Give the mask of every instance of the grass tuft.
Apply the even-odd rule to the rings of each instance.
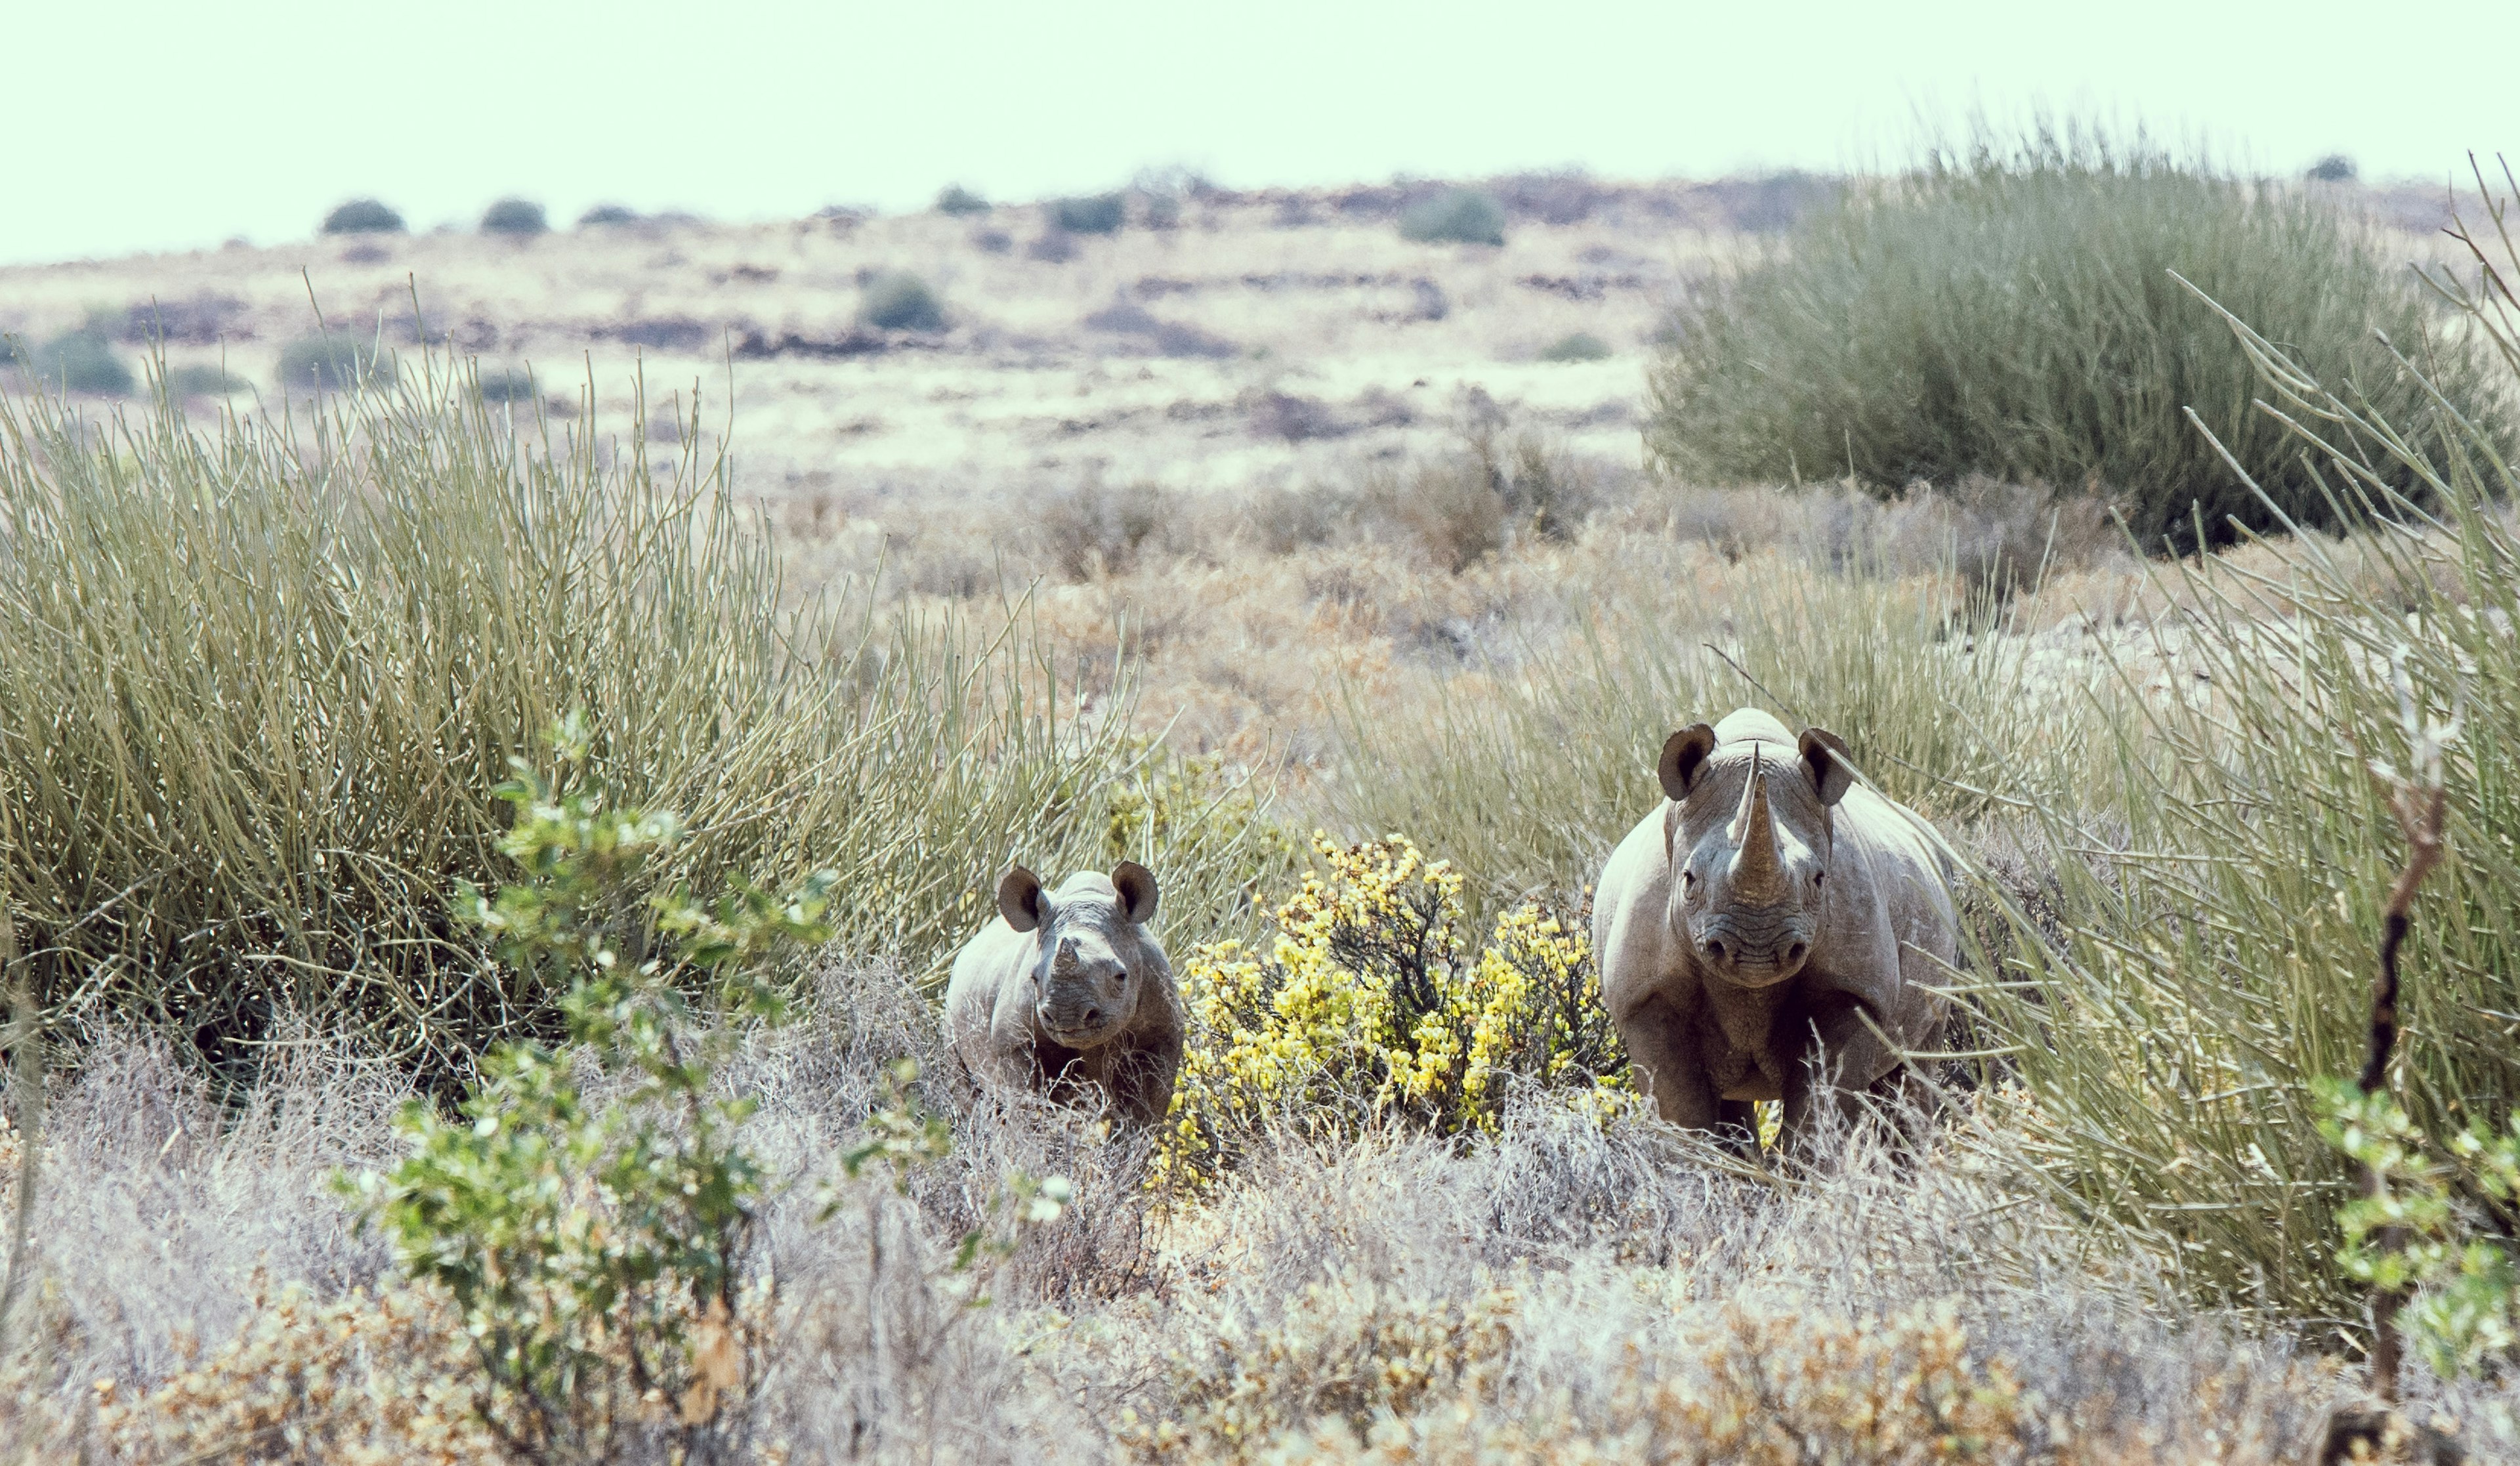
[[[2042,131],[2012,148],[1982,136],[1966,154],[1939,153],[1914,173],[1810,215],[1782,245],[1751,262],[1677,317],[1674,342],[1652,375],[1648,455],[1663,470],[1699,481],[1778,483],[1849,476],[1887,494],[1918,479],[1945,485],[1972,472],[2113,494],[2139,543],[2191,550],[2293,521],[2322,527],[2338,520],[2282,424],[2251,406],[2261,389],[2247,356],[2182,278],[2435,452],[2452,413],[2480,425],[2498,447],[2512,441],[2471,337],[2440,331],[2414,278],[2386,259],[2375,238],[2323,198],[2237,179],[2096,134]],[[2274,503],[2263,504],[2182,416],[2192,408]],[[2430,387],[2401,371],[2394,350],[2426,361]],[[2393,489],[2422,497],[2416,475],[2384,466]]]
[[[666,878],[778,882],[811,866],[842,874],[832,920],[846,946],[935,963],[984,915],[990,880],[1011,858],[1060,870],[1134,857],[1162,873],[1167,911],[1192,927],[1229,926],[1246,903],[1236,856],[1251,822],[1116,821],[1111,811],[1164,757],[1124,741],[1126,713],[1078,726],[1020,611],[993,624],[905,620],[880,631],[857,615],[790,606],[776,558],[726,492],[725,466],[691,447],[660,463],[637,436],[616,456],[585,420],[525,441],[464,372],[432,356],[394,387],[328,398],[297,418],[234,415],[200,430],[170,402],[91,423],[51,399],[0,402],[0,639],[17,649],[0,672],[0,819],[14,917],[38,998],[64,1024],[160,1024],[221,1068],[250,1067],[283,1024],[344,1030],[441,1076],[497,1036],[552,1031],[551,993],[504,980],[449,915],[444,891],[494,879],[504,816],[486,796],[535,730],[579,707],[608,728],[590,766],[624,798],[687,811],[696,836]]]

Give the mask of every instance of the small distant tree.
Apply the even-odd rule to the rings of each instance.
[[[576,221],[579,228],[619,226],[639,222],[640,214],[624,205],[607,203],[588,208]]]
[[[2316,181],[2329,183],[2351,182],[2357,178],[2359,170],[2354,158],[2342,154],[2330,154],[2320,158],[2307,170],[2307,178]]]
[[[1058,230],[1070,234],[1102,236],[1114,234],[1122,227],[1125,217],[1125,200],[1123,194],[1114,193],[1097,196],[1059,199],[1050,204],[1051,221]]]
[[[320,230],[326,235],[386,233],[400,233],[406,229],[405,219],[395,210],[374,198],[359,198],[342,202],[326,215]]]
[[[481,218],[480,228],[483,233],[527,238],[548,232],[549,226],[544,205],[531,200],[511,197],[492,203]]]
[[[1402,238],[1420,243],[1462,243],[1501,245],[1505,243],[1506,214],[1503,205],[1492,196],[1476,190],[1455,189],[1416,204],[1405,211],[1399,225]]]
[[[1540,352],[1540,360],[1552,363],[1580,363],[1605,360],[1614,354],[1609,344],[1597,335],[1578,331],[1561,338]]]
[[[928,286],[917,276],[906,272],[892,272],[875,277],[864,287],[859,317],[867,325],[882,330],[932,332],[944,330],[947,323],[939,301]]]
[[[951,216],[964,216],[986,213],[992,206],[983,197],[960,184],[953,184],[940,191],[934,205],[936,211]]]
[[[133,392],[136,382],[130,367],[112,350],[107,333],[93,325],[59,335],[41,345],[22,351],[22,359],[33,376],[52,388],[61,391],[121,396]]]

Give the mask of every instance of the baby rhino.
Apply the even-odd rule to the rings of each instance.
[[[1158,903],[1155,878],[1144,866],[1122,861],[1109,874],[1078,872],[1053,893],[1020,865],[1008,871],[998,887],[999,916],[964,946],[955,958],[946,1000],[946,1032],[966,1065],[985,1082],[1073,1095],[1085,1086],[1100,1086],[1114,1112],[1127,1121],[1151,1125],[1165,1116],[1184,1049],[1181,1006],[1168,958],[1148,925]]]

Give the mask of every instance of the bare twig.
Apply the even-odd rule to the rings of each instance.
[[[2445,851],[2446,793],[2443,773],[2443,749],[2456,734],[2456,715],[2447,724],[2432,724],[2416,698],[2402,648],[2392,659],[2392,673],[2408,745],[2409,767],[2404,774],[2377,760],[2368,769],[2408,844],[2407,857],[2387,899],[2370,1000],[2366,1058],[2357,1084],[2365,1095],[2383,1090],[2399,1031],[2400,951],[2410,924],[2412,903],[2422,882],[2439,864]],[[2404,1289],[2386,1288],[2375,1291],[2370,1300],[2371,1329],[2370,1389],[2384,1405],[2396,1404],[2403,1347],[2396,1319],[2408,1299]],[[2359,1167],[2358,1185],[2362,1197],[2377,1200],[2384,1192],[2387,1177],[2368,1160]],[[2384,1227],[2375,1238],[2382,1251],[2395,1252],[2406,1244],[2404,1227]]]

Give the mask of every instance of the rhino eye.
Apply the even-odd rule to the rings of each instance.
[[[1116,973],[1114,980],[1115,986],[1125,986],[1129,978],[1129,973],[1125,968]]]
[[[1696,872],[1692,869],[1685,869],[1683,877],[1684,889],[1693,889],[1699,878]]]
[[[1812,878],[1813,885],[1816,889],[1822,885],[1825,878],[1825,871],[1815,871]]]

